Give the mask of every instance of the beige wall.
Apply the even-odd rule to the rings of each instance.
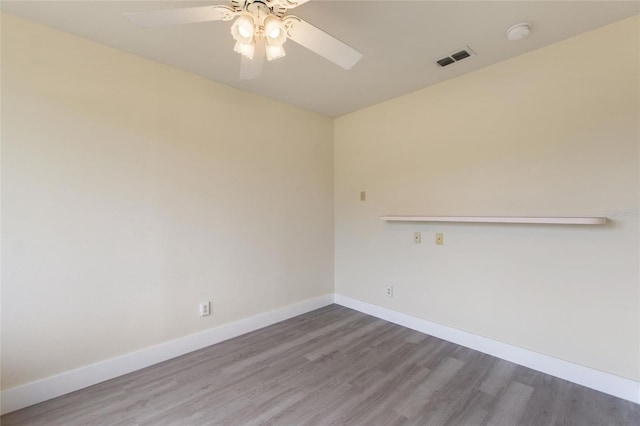
[[[638,18],[630,19],[341,118],[335,121],[238,90],[3,14],[2,23],[2,390],[333,291],[333,183],[335,167],[335,292],[636,380],[640,379],[639,229],[639,91]],[[447,224],[385,224],[376,218],[384,214],[499,215],[610,215],[613,220],[605,227]],[[199,318],[197,304],[212,299],[214,316]],[[445,246],[433,246],[434,232],[444,232]],[[423,232],[423,244],[412,244],[413,231]],[[387,283],[395,286],[394,298],[383,296]],[[359,190],[367,190],[368,201],[358,202]]]
[[[32,23],[2,15],[2,386],[5,389],[317,296],[333,292],[333,217],[332,120],[213,82]],[[198,302],[211,299],[214,316],[199,318]]]
[[[638,226],[639,188],[639,19],[635,17],[337,119],[335,123],[335,181],[336,293],[632,379],[640,379],[639,233]],[[612,216],[610,225],[597,227],[577,226],[474,224],[385,224],[376,217],[387,214],[421,215]],[[445,246],[434,246],[434,233],[443,231]],[[384,290],[387,284],[395,285],[394,298],[385,297]],[[413,231],[422,231],[422,245],[412,243]],[[359,202],[360,190],[367,190],[367,202]]]

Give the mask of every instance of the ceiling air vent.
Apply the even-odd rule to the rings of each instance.
[[[475,52],[467,46],[440,59],[436,60],[436,63],[441,67],[445,67],[475,55]]]
[[[446,57],[437,61],[438,64],[442,67],[455,63],[455,60],[450,57]]]

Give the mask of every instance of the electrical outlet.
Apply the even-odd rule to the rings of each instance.
[[[366,201],[366,193],[365,191],[361,191],[360,194],[360,201]]]
[[[435,241],[436,245],[443,245],[443,233],[436,233],[436,237]]]
[[[389,286],[391,285],[387,286],[386,287],[386,295],[389,297],[393,297],[393,286]]]
[[[200,316],[206,316],[210,315],[210,302],[207,301],[207,302],[200,303]]]
[[[419,232],[414,232],[414,243],[417,244],[421,244],[421,233]]]

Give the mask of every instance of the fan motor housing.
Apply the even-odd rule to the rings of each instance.
[[[287,9],[281,6],[278,2],[271,0],[231,0],[232,6],[237,12],[246,11],[250,13],[258,15],[262,13],[267,14],[272,14],[281,19],[286,15]],[[264,11],[259,10],[264,8]]]

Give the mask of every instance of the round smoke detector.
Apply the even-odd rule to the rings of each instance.
[[[528,36],[531,30],[531,24],[527,22],[523,22],[514,25],[507,29],[506,32],[507,39],[511,41],[519,40]]]

